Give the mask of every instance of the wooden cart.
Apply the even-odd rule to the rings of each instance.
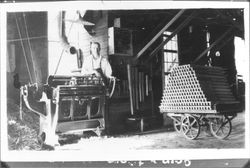
[[[191,139],[191,140],[195,139],[199,136],[201,129],[201,127],[205,127],[209,128],[210,131],[213,136],[219,139],[223,139],[227,138],[230,134],[232,129],[232,122],[231,122],[237,115],[237,113],[215,113],[212,109],[211,111],[201,112],[200,113],[195,111],[190,112],[186,113],[184,112],[182,113],[178,112],[172,113],[168,113],[168,116],[173,119],[173,125],[176,131],[183,134],[187,139]]]
[[[225,69],[218,67],[209,67],[193,65],[182,65],[174,68],[170,75],[163,94],[160,110],[163,113],[167,113],[168,116],[173,119],[173,124],[176,131],[184,134],[187,139],[196,139],[199,135],[202,127],[204,126],[210,129],[211,134],[218,139],[225,139],[230,135],[232,128],[232,121],[237,115],[237,113],[242,111],[242,104],[237,100],[227,79],[227,74]]]

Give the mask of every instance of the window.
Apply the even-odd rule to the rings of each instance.
[[[163,47],[163,58],[164,62],[163,64],[164,70],[163,81],[165,81],[165,83],[163,84],[163,88],[166,85],[168,77],[169,72],[173,69],[172,68],[179,65],[178,52],[178,42],[177,35],[175,35],[172,39],[167,42]],[[172,32],[168,31],[165,31],[163,34],[163,40],[165,40],[170,36]]]

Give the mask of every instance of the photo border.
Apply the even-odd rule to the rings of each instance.
[[[7,111],[6,92],[6,67],[6,29],[7,25],[6,20],[6,16],[7,12],[29,12],[55,10],[77,10],[81,5],[81,10],[113,10],[118,9],[122,10],[129,9],[177,9],[226,8],[244,8],[244,23],[246,47],[247,56],[249,53],[249,2],[205,1],[128,1],[64,1],[62,2],[43,2],[11,3],[0,4],[0,16],[1,14],[0,23],[0,35],[1,39],[0,43],[1,47],[1,112],[1,160],[8,161],[47,161],[51,162],[56,161],[97,161],[120,160],[163,160],[168,159],[173,160],[192,159],[220,159],[243,158],[249,158],[250,154],[249,137],[249,76],[246,77],[246,98],[245,129],[246,127],[245,136],[245,149],[171,149],[149,150],[135,150],[121,151],[113,149],[109,151],[98,151],[100,158],[96,157],[96,152],[87,152],[84,156],[82,151],[23,151],[9,151],[7,143],[7,114],[2,111]],[[249,66],[249,57],[248,57],[247,65]],[[76,156],[73,158],[69,155]],[[139,2],[141,5],[137,6]],[[248,69],[248,75],[249,73],[249,68]]]

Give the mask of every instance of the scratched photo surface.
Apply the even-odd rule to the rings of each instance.
[[[205,7],[196,3],[177,6],[157,3],[153,6],[145,2],[145,7],[136,7],[131,4],[125,7],[118,7],[120,4],[98,3],[94,6],[89,3],[79,2],[72,5],[64,2],[58,4],[56,10],[50,9],[57,5],[49,2],[47,7],[43,3],[33,4],[33,10],[23,6],[13,5],[13,9],[7,7],[1,15],[2,24],[1,37],[1,80],[1,98],[4,98],[1,104],[1,120],[5,125],[1,137],[8,160],[29,160],[26,156],[34,153],[31,160],[54,160],[75,161],[81,159],[88,161],[127,160],[167,160],[159,164],[167,165],[188,166],[188,159],[245,158],[249,144],[249,106],[248,102],[249,72],[249,9],[244,3],[220,3],[216,7],[210,3]],[[138,166],[139,162],[123,162],[124,166]],[[182,162],[169,162],[168,158],[181,160]],[[76,157],[66,157],[63,153],[72,155]],[[145,161],[144,166],[153,164]],[[189,157],[183,153],[191,153]],[[110,161],[114,165],[119,163]],[[228,165],[233,163],[225,161]],[[42,5],[40,10],[38,4]]]

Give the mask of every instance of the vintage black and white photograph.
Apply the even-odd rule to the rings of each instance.
[[[1,138],[6,144],[4,148],[9,152],[21,152],[41,155],[52,160],[54,153],[77,152],[76,159],[86,155],[85,161],[94,156],[94,159],[112,160],[108,155],[118,160],[121,156],[135,157],[138,161],[139,157],[154,158],[159,151],[159,158],[163,159],[163,153],[166,153],[166,160],[172,154],[181,158],[190,157],[187,152],[195,150],[200,152],[190,152],[196,158],[206,158],[206,153],[210,159],[218,156],[223,157],[222,152],[228,157],[230,150],[242,151],[242,153],[231,152],[233,158],[238,155],[242,157],[249,145],[249,10],[246,3],[226,2],[198,6],[195,2],[184,5],[180,3],[162,2],[150,6],[150,2],[133,5],[134,2],[126,8],[121,2],[115,7],[106,2],[99,3],[95,6],[82,2],[69,7],[67,2],[61,3],[48,3],[48,7],[40,3],[32,3],[33,8],[16,8],[15,4],[10,4],[1,15],[1,23],[5,23],[0,33],[5,33],[1,46],[1,125],[5,124],[1,131]],[[61,157],[74,160],[70,155]],[[134,151],[129,154],[123,151]],[[118,157],[117,150],[121,153]]]

